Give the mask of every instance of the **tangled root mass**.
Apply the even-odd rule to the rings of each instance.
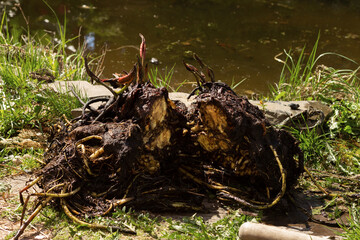
[[[293,137],[285,131],[273,128],[265,118],[262,112],[245,98],[239,97],[225,84],[215,83],[206,83],[192,105],[188,109],[182,102],[170,100],[166,88],[156,88],[149,83],[135,85],[117,97],[107,109],[103,106],[96,111],[92,111],[67,124],[59,124],[45,157],[46,166],[39,171],[37,175],[42,177],[38,185],[46,192],[63,192],[61,186],[66,185],[66,192],[81,188],[77,193],[67,198],[67,202],[74,213],[92,215],[108,213],[114,206],[123,204],[138,209],[145,209],[154,211],[193,210],[202,210],[202,200],[210,189],[221,200],[229,200],[250,207],[259,208],[276,204],[275,199],[282,197],[286,191],[294,185],[303,169],[303,160],[302,153]],[[99,120],[98,116],[103,110],[105,112]]]

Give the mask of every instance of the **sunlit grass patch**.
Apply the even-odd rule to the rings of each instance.
[[[167,218],[166,221],[168,223],[170,231],[165,233],[162,237],[168,239],[237,239],[240,226],[244,223],[255,218],[245,215],[241,214],[237,211],[233,211],[217,221],[213,223],[209,223],[205,221],[202,217],[194,215],[192,217],[188,217],[184,218],[180,221],[176,221],[170,218]]]
[[[136,212],[130,209],[124,207],[116,210],[111,215],[107,216],[87,217],[86,222],[96,223],[108,226],[126,226],[137,231],[136,239],[238,239],[238,235],[239,227],[244,223],[248,221],[255,220],[256,218],[244,215],[234,210],[230,211],[227,215],[212,223],[204,221],[203,217],[194,215],[191,217],[186,217],[181,220],[175,220],[169,217],[159,217],[146,212]],[[63,239],[67,238],[72,239],[134,239],[134,236],[121,233],[115,230],[110,229],[107,231],[82,227],[72,222],[65,215],[52,207],[46,207],[41,214],[33,223],[34,227],[40,225],[45,232],[51,230],[51,239]],[[8,236],[13,236],[14,233]]]
[[[349,139],[345,140],[343,139],[339,139],[333,142],[332,141],[333,154],[335,155],[333,159],[337,159],[336,164],[341,171],[339,171],[345,174],[350,175],[360,174],[360,145],[358,141],[353,139]]]
[[[324,164],[328,164],[325,152],[326,152],[326,145],[327,143],[326,134],[319,134],[316,128],[312,129],[301,130],[295,129],[289,129],[295,138],[299,140],[300,144],[300,148],[303,150],[304,156],[304,163],[316,167],[320,167],[324,165]]]
[[[354,204],[350,209],[349,214],[350,212],[349,221],[349,226],[347,227],[340,224],[341,225],[344,232],[345,233],[341,234],[344,238],[344,239],[351,240],[359,240],[360,238],[360,208]]]
[[[337,101],[333,102],[332,107],[334,110],[333,114],[328,122],[330,132],[332,137],[338,136],[344,138],[360,138],[360,99],[352,100],[342,100]]]
[[[42,156],[44,150],[40,149],[4,149],[6,148],[0,150],[0,178],[11,175],[15,174],[19,174],[30,173],[42,166],[41,162]]]

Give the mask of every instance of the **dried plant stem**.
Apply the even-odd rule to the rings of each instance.
[[[18,231],[14,237],[13,240],[18,240],[19,238],[22,234],[26,228],[37,215],[47,204],[49,202],[54,198],[52,197],[47,197],[45,200],[41,201],[39,205],[33,212],[27,220],[23,223]]]
[[[79,187],[74,190],[70,192],[66,193],[35,193],[32,195],[39,196],[49,197],[58,198],[63,198],[71,196],[75,194],[80,191],[81,187]]]
[[[329,195],[329,194],[325,189],[321,187],[317,181],[315,179],[309,170],[304,166],[304,169],[306,173],[307,173],[314,184],[318,187],[320,191],[324,193],[325,195]]]
[[[20,191],[19,192],[19,193],[20,202],[23,206],[24,204],[22,193],[27,190],[40,181],[42,177],[41,176],[37,178],[30,183],[24,188]]]

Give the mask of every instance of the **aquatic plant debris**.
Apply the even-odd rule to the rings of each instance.
[[[103,102],[101,106],[95,109],[85,102],[83,115],[69,121],[67,118],[55,125],[44,158],[45,166],[36,173],[35,180],[19,193],[24,207],[23,218],[30,196],[35,197],[38,204],[27,220],[23,222],[14,239],[18,239],[35,216],[48,204],[60,206],[68,217],[83,226],[104,229],[114,229],[130,234],[136,233],[125,226],[108,226],[86,223],[82,218],[109,214],[117,206],[129,206],[136,210],[163,211],[204,211],[203,202],[210,192],[220,201],[239,205],[254,209],[265,209],[273,207],[296,183],[299,176],[303,171],[303,155],[296,140],[286,131],[277,129],[271,126],[261,111],[244,97],[239,97],[225,83],[214,82],[214,73],[197,55],[193,57],[201,66],[201,70],[184,62],[186,68],[196,76],[198,86],[190,95],[198,94],[189,108],[183,102],[169,100],[167,88],[156,88],[146,78],[146,70],[143,66],[145,58],[145,38],[141,35],[142,40],[140,56],[131,72],[125,75],[132,81],[121,81],[113,79],[120,90],[114,90],[112,97],[89,100]],[[29,195],[24,202],[22,193],[36,184],[41,188],[42,192]],[[92,79],[99,83],[107,82],[94,75],[85,60],[87,72]],[[208,75],[211,81],[205,81]]]

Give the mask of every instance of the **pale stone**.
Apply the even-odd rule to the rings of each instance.
[[[101,96],[112,96],[112,94],[108,89],[103,86],[99,85],[93,85],[86,81],[59,81],[51,83],[47,84],[43,84],[45,88],[51,88],[56,91],[62,93],[72,93],[69,87],[73,87],[76,93],[80,92],[81,96],[87,97],[90,99],[95,98]]]

